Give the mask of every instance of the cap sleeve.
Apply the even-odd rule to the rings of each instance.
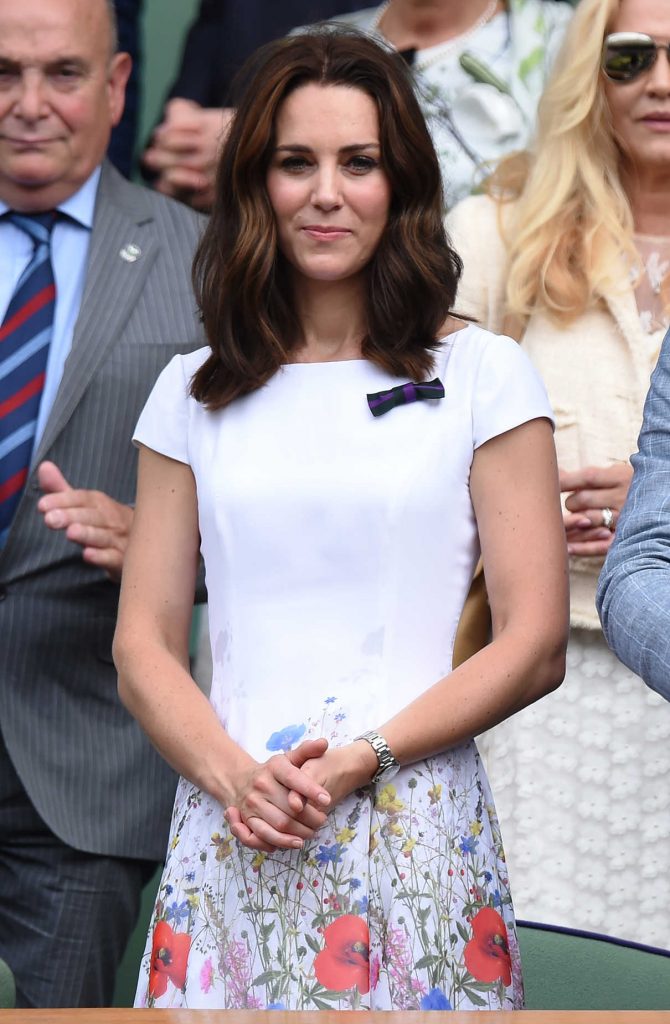
[[[544,385],[539,375],[517,342],[505,336],[490,335],[483,349],[475,382],[473,401],[473,447],[478,448],[488,440],[535,418],[547,418],[554,426],[554,418]]]
[[[165,367],[158,378],[140,415],[132,440],[135,445],[143,445],[161,454],[183,463],[190,464],[188,449],[189,405],[193,400],[188,393],[190,376],[185,373],[184,356],[176,355]]]

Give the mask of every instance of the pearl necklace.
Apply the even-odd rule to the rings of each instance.
[[[476,22],[464,32],[448,40],[443,45],[437,44],[435,48],[439,47],[439,52],[424,60],[418,61],[413,68],[422,71],[431,65],[445,59],[454,50],[461,48],[466,41],[493,18],[498,5],[498,0],[490,0],[489,4]],[[376,12],[369,30],[384,35],[379,26],[391,4],[391,0],[383,0]]]

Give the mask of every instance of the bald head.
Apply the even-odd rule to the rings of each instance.
[[[32,212],[56,206],[78,190],[104,157],[112,128],[120,119],[131,62],[127,54],[116,53],[115,10],[111,0],[0,0],[0,69],[4,86],[0,90],[0,198],[16,209]]]
[[[118,51],[119,46],[118,21],[115,0],[105,0],[109,20],[110,32],[110,48],[112,55]]]

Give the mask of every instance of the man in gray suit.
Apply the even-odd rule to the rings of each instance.
[[[0,954],[15,971],[20,1006],[103,1005],[111,1000],[116,968],[136,919],[140,891],[163,854],[176,780],[118,701],[111,652],[121,566],[132,515],[136,464],[130,438],[138,415],[157,375],[172,355],[203,344],[190,285],[190,263],[201,225],[195,213],[125,181],[103,160],[111,129],[121,115],[130,59],[114,46],[113,3],[103,0],[0,0],[0,385],[6,386],[16,365],[17,330],[29,330],[33,299],[16,315],[12,305],[31,274],[48,266],[35,256],[40,245],[50,254],[55,295],[43,373],[0,403],[0,471],[14,442],[31,431],[26,468],[0,483],[0,512],[6,516],[0,534]],[[41,389],[36,417],[16,431],[11,424],[32,384]],[[47,243],[29,232],[46,212]],[[8,515],[1,503],[8,495],[16,504]]]

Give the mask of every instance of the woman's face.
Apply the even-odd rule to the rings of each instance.
[[[611,112],[614,134],[622,149],[640,171],[658,169],[664,166],[670,171],[670,62],[666,51],[660,50],[652,68],[629,82],[614,82],[605,77],[605,92]],[[637,32],[649,34],[656,43],[667,44],[670,40],[670,4],[663,0],[622,0],[616,18],[609,32]]]
[[[279,108],[276,125],[276,144],[267,177],[267,187],[277,224],[279,248],[298,275],[312,280],[339,281],[359,274],[372,258],[387,223],[391,192],[386,173],[382,170],[377,109],[371,97],[360,89],[343,86],[325,86],[309,83],[294,90]]]

